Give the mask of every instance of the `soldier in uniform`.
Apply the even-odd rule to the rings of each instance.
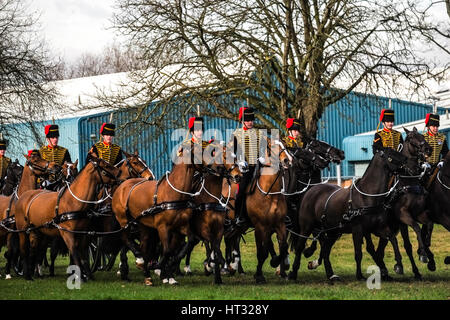
[[[11,164],[11,159],[5,156],[7,144],[7,141],[2,138],[0,138],[0,192],[3,188],[4,184],[4,180],[6,176],[8,166]]]
[[[237,156],[238,162],[247,161],[249,170],[245,173],[244,173],[239,184],[239,189],[236,198],[235,214],[236,218],[236,225],[240,227],[246,224],[247,216],[245,204],[246,190],[254,175],[258,159],[265,154],[260,149],[261,140],[265,138],[262,132],[254,127],[254,110],[250,107],[241,107],[239,111],[239,120],[242,124],[242,127],[235,130],[232,137],[234,144],[234,152]]]
[[[115,135],[115,125],[111,123],[103,123],[100,130],[100,134],[103,140],[95,144],[91,147],[91,151],[99,157],[107,162],[112,165],[115,165],[120,162],[123,158],[123,153],[120,146],[113,143],[113,139]]]
[[[427,132],[423,134],[427,143],[432,147],[432,152],[431,156],[427,158],[427,162],[434,168],[438,167],[442,167],[443,161],[440,161],[440,159],[444,158],[449,150],[445,135],[438,132],[440,123],[440,118],[438,114],[434,114],[428,113],[425,120],[425,124],[427,128]]]
[[[59,139],[59,129],[58,125],[53,124],[45,126],[45,134],[47,142],[47,145],[40,148],[39,151],[40,156],[45,160],[56,163],[57,165],[62,166],[65,161],[71,162],[71,157],[69,151],[65,148],[58,145]],[[44,180],[43,178],[39,178],[37,181],[40,186],[46,189],[55,190],[60,186],[55,176],[50,176],[48,180]]]
[[[382,122],[384,127],[381,131],[377,129],[373,142],[373,153],[375,153],[386,148],[390,148],[396,150],[398,150],[399,145],[404,143],[401,133],[393,129],[394,124],[395,120],[395,115],[394,110],[390,109],[382,109],[380,117],[380,122]]]
[[[57,165],[62,166],[65,161],[71,162],[71,157],[69,151],[65,148],[58,145],[59,139],[59,129],[58,125],[53,124],[45,126],[45,133],[47,142],[47,146],[42,146],[39,150],[40,156],[44,159],[51,162],[55,162]]]

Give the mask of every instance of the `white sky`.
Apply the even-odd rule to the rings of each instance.
[[[51,49],[54,53],[62,56],[69,61],[72,61],[85,52],[98,53],[108,44],[112,43],[116,37],[114,31],[106,29],[112,25],[110,21],[112,17],[113,11],[114,0],[34,0],[29,2],[29,10],[32,12],[40,12],[41,33],[48,43]]]

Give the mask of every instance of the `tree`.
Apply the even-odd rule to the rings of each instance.
[[[140,121],[157,124],[169,113],[167,107],[169,103],[178,115],[187,113],[198,104],[202,105],[202,113],[236,120],[236,108],[247,103],[258,109],[257,117],[267,127],[282,127],[287,116],[299,116],[305,124],[307,135],[316,136],[317,123],[327,106],[346,96],[351,91],[357,89],[372,93],[380,86],[391,86],[398,79],[406,79],[416,90],[423,86],[423,76],[432,76],[435,65],[427,57],[417,54],[415,47],[429,36],[440,31],[439,27],[422,12],[416,10],[423,1],[327,0],[231,0],[227,1],[191,0],[117,0],[118,13],[114,17],[115,27],[130,39],[130,43],[140,49],[147,64],[147,70],[134,73],[135,83],[141,84],[130,95],[143,97],[140,104],[144,109],[153,100],[159,101],[150,112],[140,114]],[[427,21],[426,34],[422,28]],[[212,108],[203,107],[207,102]],[[119,99],[113,103],[118,106]]]
[[[37,21],[34,16],[29,14],[22,1],[16,0],[0,0],[0,122],[5,139],[11,136],[20,137],[24,132],[16,126],[5,126],[6,124],[22,122],[27,124],[31,130],[32,136],[37,143],[42,143],[40,136],[41,129],[35,127],[34,120],[45,118],[48,105],[56,108],[58,94],[49,82],[55,79],[55,71],[56,63],[49,62],[53,59],[48,55],[45,44],[37,35],[35,29]]]

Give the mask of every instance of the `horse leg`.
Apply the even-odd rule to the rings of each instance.
[[[331,263],[329,258],[330,256],[331,250],[334,244],[337,240],[338,239],[338,235],[336,234],[332,234],[332,236],[327,236],[324,241],[323,244],[323,255],[324,265],[327,277],[330,282],[333,283],[338,280],[340,280],[338,276],[334,274]]]
[[[34,274],[36,277],[36,272],[35,272],[37,265],[39,253],[39,249],[40,241],[39,237],[36,232],[31,232],[29,236],[30,249],[29,253],[30,265],[30,272]]]
[[[363,236],[360,224],[359,226],[355,226],[352,231],[352,236],[354,248],[354,256],[356,264],[356,276],[357,280],[366,280],[366,279],[363,275],[361,270],[362,252]]]
[[[192,252],[195,246],[201,241],[196,238],[193,238],[193,239],[189,241],[193,241],[192,242],[190,246],[187,250],[184,270],[186,275],[192,275],[192,273],[190,265],[190,260]]]
[[[373,245],[371,234],[369,233],[365,235],[366,243],[366,251],[369,253],[376,264],[380,269],[382,280],[389,281],[393,280],[393,278],[389,276],[387,268],[384,262],[384,253],[389,239],[384,238],[380,238],[379,241],[378,250],[375,250],[374,243]],[[400,261],[401,265],[401,256],[398,247],[397,240],[394,236],[390,239],[393,244],[395,254],[397,263]],[[396,243],[392,242],[394,239]]]
[[[90,241],[89,237],[85,235],[75,235],[75,242],[76,246],[75,247],[79,255],[81,264],[82,270],[86,276],[86,280],[90,279],[93,280],[94,278],[90,268],[89,263],[88,248]]]
[[[297,280],[298,273],[298,269],[300,268],[301,257],[302,253],[305,248],[306,244],[306,240],[307,235],[303,234],[304,237],[300,237],[297,241],[297,243],[295,249],[295,256],[294,261],[292,265],[292,269],[289,273],[288,278],[290,280]]]
[[[410,260],[415,279],[419,280],[423,279],[415,263],[413,255],[412,245],[409,239],[408,226],[405,224],[401,224],[400,227],[400,231],[403,239],[404,245],[405,250]]]
[[[258,262],[256,272],[254,276],[257,284],[267,283],[263,274],[262,269],[264,263],[267,258],[269,253],[267,248],[268,246],[268,242],[271,241],[270,236],[264,227],[255,225],[255,239],[257,250],[257,256]]]
[[[73,233],[67,232],[62,231],[60,233],[71,255],[73,260],[73,264],[74,264],[80,268],[81,274],[81,279],[82,281],[86,281],[86,276],[83,271],[83,267],[81,261],[77,248],[76,244],[76,240]]]
[[[414,220],[406,209],[403,208],[399,210],[401,211],[400,220],[405,224],[411,226],[416,234],[417,239],[419,246],[418,251],[417,251],[419,255],[419,260],[424,263],[428,263],[428,259],[427,254],[425,248],[424,242],[421,235],[421,229],[419,224]]]
[[[11,233],[6,235],[7,246],[7,250],[5,254],[5,259],[6,257],[7,261],[5,268],[5,279],[11,279],[11,266],[15,263],[17,263],[18,254],[19,240],[18,235],[14,233]]]
[[[32,273],[33,268],[32,268],[29,254],[30,250],[29,235],[23,232],[22,232],[18,234],[20,235],[19,236],[20,256],[23,262],[23,274],[26,280],[33,280],[31,275]]]
[[[432,233],[434,225],[431,221],[430,223],[423,224],[421,231],[421,235],[424,242],[426,253],[429,259],[427,266],[430,271],[434,271],[436,270],[436,266],[434,258],[434,254],[430,251]]]
[[[281,278],[285,279],[288,277],[287,276],[286,272],[289,267],[288,250],[286,227],[284,223],[281,223],[278,227],[274,228],[277,234],[277,238],[279,245],[279,253],[280,253],[277,259],[278,259],[280,267],[280,274]],[[272,248],[273,248],[273,244],[271,240],[269,238],[269,242],[272,244]]]

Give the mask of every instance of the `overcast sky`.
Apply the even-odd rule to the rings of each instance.
[[[114,0],[35,0],[30,2],[30,11],[37,11],[41,13],[40,19],[42,33],[54,53],[64,56],[68,61],[72,61],[84,52],[98,53],[108,44],[113,42],[116,37],[114,31],[106,29],[112,25],[110,21],[112,17]]]

